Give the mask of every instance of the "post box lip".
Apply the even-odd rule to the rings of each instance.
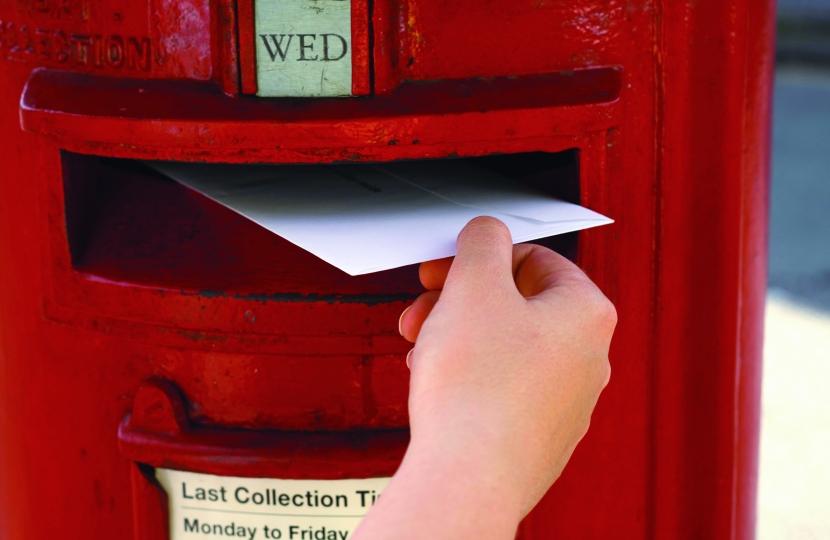
[[[388,97],[355,98],[350,100],[303,98],[275,99],[225,95],[213,82],[123,79],[45,69],[34,70],[19,101],[22,129],[57,139],[62,147],[76,152],[148,159],[174,159],[213,162],[321,162],[382,160],[441,156],[463,151],[463,145],[472,141],[564,137],[573,138],[589,131],[607,130],[617,124],[623,71],[614,66],[535,75],[406,83]],[[507,133],[495,127],[507,123],[516,126]]]
[[[178,436],[174,436],[130,428],[128,416],[118,429],[118,443],[121,454],[133,461],[155,467],[226,476],[283,478],[288,479],[323,479],[380,477],[394,474],[407,448],[410,436],[408,428],[334,432],[224,429],[218,428],[194,428]],[[351,443],[357,435],[363,439],[359,447]]]
[[[215,82],[177,79],[134,79],[43,68],[34,69],[21,95],[20,112],[47,112],[106,118],[130,118],[146,120],[179,120],[273,122],[291,123],[311,121],[325,122],[369,118],[461,113],[469,111],[484,112],[493,110],[562,107],[610,103],[619,100],[624,70],[619,66],[605,66],[530,75],[405,82],[390,96],[369,96],[346,100],[339,98],[263,98],[244,95],[228,96]],[[83,92],[87,99],[75,99]]]
[[[325,479],[382,477],[394,474],[407,448],[410,436],[408,428],[334,432],[225,429],[221,428],[191,428],[177,436],[130,428],[128,416],[118,428],[118,445],[122,455],[137,463],[142,463],[155,467],[226,476],[298,479]],[[356,447],[353,442],[356,436],[362,438],[362,444]]]
[[[363,478],[391,476],[397,468],[409,443],[409,428],[397,428],[333,431],[312,431],[207,427],[193,424],[187,415],[182,394],[174,384],[167,380],[151,379],[140,386],[134,400],[134,410],[124,418],[118,429],[118,445],[122,455],[135,462],[157,467],[226,476],[311,479]]]

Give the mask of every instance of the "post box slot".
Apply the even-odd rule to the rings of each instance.
[[[421,291],[416,268],[411,266],[362,276],[351,277],[298,247],[201,195],[163,176],[140,161],[97,157],[64,152],[62,156],[67,235],[72,264],[75,270],[99,279],[186,291],[244,295],[318,295],[354,293],[411,297]],[[538,152],[465,158],[569,202],[579,203],[579,151],[574,149],[556,153]],[[577,252],[578,233],[570,233],[536,241],[574,260]]]

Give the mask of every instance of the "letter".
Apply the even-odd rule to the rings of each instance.
[[[66,62],[70,58],[71,50],[66,35],[61,29],[53,33],[53,48],[55,59],[60,63]]]
[[[221,498],[222,502],[227,502],[226,497],[226,489],[223,487],[220,488]]]
[[[325,527],[322,527],[322,528],[314,532],[314,540],[326,540]]]
[[[115,35],[109,37],[107,40],[105,57],[110,67],[117,68],[123,64],[124,58],[124,44],[122,38],[119,36]]]
[[[288,34],[288,41],[284,50],[282,47],[282,43],[286,35],[284,34],[278,35],[270,34],[269,36],[276,50],[277,51],[272,51],[265,34],[259,34],[262,40],[272,61],[275,61],[278,54],[283,62],[285,61],[288,50],[290,48],[291,42],[294,36],[293,34]],[[279,36],[279,40],[277,40],[277,36]]]
[[[204,534],[211,534],[211,526],[208,524],[204,523],[201,527],[201,532]]]
[[[93,62],[95,66],[101,68],[105,67],[104,52],[104,48],[102,45],[103,37],[100,35],[92,36],[93,45],[92,49],[93,53]]]
[[[89,61],[89,49],[92,44],[92,41],[90,37],[86,35],[76,34],[70,34],[70,40],[75,46],[75,60],[78,65],[87,65]]]
[[[224,534],[227,536],[234,536],[235,534],[236,527],[234,522],[229,523],[231,524],[225,526],[224,529]]]
[[[269,535],[268,530],[268,526],[266,525],[263,526],[264,536],[266,538],[270,538]]]
[[[188,518],[184,518],[184,532],[192,532],[199,533],[199,522],[197,518],[191,523]]]
[[[311,507],[316,505],[313,504],[313,502],[311,496],[312,498],[312,496],[310,492],[308,492],[306,493],[307,505]]]
[[[35,33],[37,37],[38,54],[41,60],[49,60],[51,56],[52,42],[51,37],[48,30],[42,29],[36,29]]]
[[[321,502],[322,506],[327,507],[331,507],[333,503],[333,498],[329,495],[323,495],[321,498]]]
[[[183,496],[184,499],[192,499],[195,497],[187,495],[186,487],[186,483],[183,482],[182,484]]]
[[[73,6],[69,1],[65,0],[63,1],[56,2],[52,9],[53,9],[53,13],[51,14],[52,18],[77,19],[77,6]],[[75,11],[75,14],[72,12]]]
[[[370,492],[367,490],[360,490],[355,492],[361,495],[361,506],[364,507],[366,506],[366,502],[365,498]]]
[[[196,489],[195,494],[195,498],[198,500],[205,500],[206,498],[206,494],[204,488],[200,488],[202,487]]]
[[[127,40],[127,66],[131,69],[138,69],[144,71],[150,71],[151,51],[150,38],[141,38],[129,37]]]
[[[12,23],[7,23],[1,20],[0,21],[0,51],[4,48],[10,48],[11,44],[11,38],[10,40],[11,33],[7,31],[9,31],[12,27]]]
[[[335,34],[320,34],[323,38],[324,57],[322,61],[337,61],[342,59],[347,54],[348,50],[348,46],[346,40],[342,36]],[[335,37],[339,39],[342,45],[342,50],[339,56],[335,58],[329,57],[329,47],[328,38],[331,36]]]
[[[289,540],[293,540],[298,531],[299,527],[293,525],[289,527]]]
[[[314,506],[317,507],[319,506],[318,490],[317,492],[315,489],[314,496]]]
[[[318,55],[313,58],[305,58],[305,49],[309,49],[313,52],[313,43],[309,45],[305,45],[305,38],[311,36],[312,40],[316,39],[316,34],[297,34],[300,40],[299,45],[299,56],[298,61],[314,61],[318,60]]]
[[[19,35],[21,39],[22,44],[17,45],[17,49],[24,53],[31,54],[35,52],[35,49],[33,43],[34,41],[29,27],[25,25],[21,25],[19,28]]]
[[[296,494],[292,496],[292,501],[295,507],[296,506],[302,507],[303,505],[303,499],[302,494]],[[299,497],[300,501],[298,504],[297,500],[297,497]]]
[[[255,528],[247,528],[250,540],[253,540],[257,529]]]
[[[336,507],[340,507],[340,502],[342,498],[343,503],[343,507],[348,507],[348,500],[346,496],[344,495],[337,495],[335,498],[336,503],[335,505]]]
[[[212,528],[212,533],[215,535],[221,535],[223,534],[223,530],[221,525],[219,524],[214,524]]]
[[[236,501],[242,504],[247,504],[249,500],[250,499],[246,497],[244,500],[240,499],[240,494],[239,496],[240,491],[244,491],[247,495],[248,491],[245,487],[239,486],[235,491],[235,497]]]
[[[288,495],[284,493],[283,493],[279,495],[279,504],[283,506],[288,506],[290,503],[290,499]]]
[[[51,12],[53,8],[52,9],[51,3],[46,0],[34,0],[31,4],[34,4],[34,10],[40,13],[47,14]],[[30,4],[30,8],[32,7]]]
[[[348,536],[348,531],[338,531],[341,537],[341,540],[346,540],[347,534]]]
[[[264,501],[264,498],[261,492],[256,492],[252,495],[251,499],[254,504],[258,505],[262,505]]]

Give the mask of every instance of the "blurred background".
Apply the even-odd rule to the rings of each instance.
[[[769,271],[769,292],[767,301],[758,513],[758,540],[830,539],[830,0],[779,0],[777,59],[774,110]]]

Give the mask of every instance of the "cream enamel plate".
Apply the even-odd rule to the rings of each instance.
[[[227,477],[157,468],[155,476],[168,495],[170,523],[170,540],[192,540],[200,538],[226,537],[253,540],[347,540],[392,478],[349,479],[345,480],[292,480]]]
[[[254,16],[255,20],[257,95],[264,97],[343,97],[352,95],[351,5],[350,0],[255,0]]]

